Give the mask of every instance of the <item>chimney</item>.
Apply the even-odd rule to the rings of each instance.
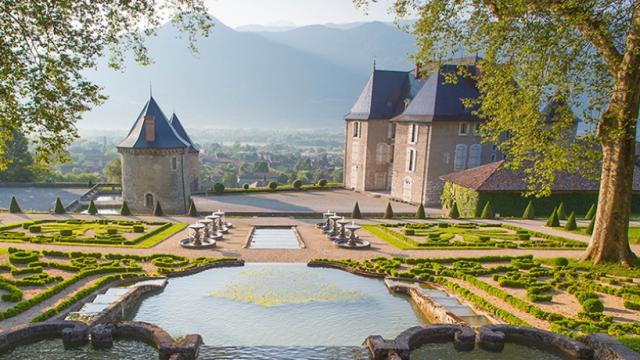
[[[148,142],[154,142],[155,140],[155,124],[154,117],[152,116],[145,116],[144,118],[145,136],[145,140]]]
[[[422,72],[421,65],[420,61],[416,61],[415,66],[415,76],[417,79],[421,79],[422,74],[420,73]]]

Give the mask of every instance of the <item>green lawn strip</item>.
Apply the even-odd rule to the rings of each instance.
[[[160,231],[156,233],[150,232],[142,236],[148,235],[145,239],[139,240],[138,244],[130,247],[145,248],[149,248],[153,247],[159,243],[163,241],[169,237],[185,229],[189,225],[185,223],[172,223],[172,225],[167,228]]]
[[[367,231],[373,235],[390,244],[391,245],[403,250],[408,250],[418,248],[414,245],[417,244],[414,240],[413,242],[413,246],[406,243],[404,239],[401,239],[397,236],[402,234],[391,231],[388,229],[379,225],[364,225],[363,229]]]
[[[636,244],[640,244],[640,227],[634,226],[630,226],[628,230],[628,237],[630,242]],[[579,226],[578,229],[574,230],[566,230],[562,227],[557,229],[571,233],[585,236],[589,237],[592,235],[587,234],[586,231],[586,227],[582,226]]]
[[[624,345],[637,352],[640,352],[640,337],[636,336],[623,336],[618,338],[618,340],[624,344]]]

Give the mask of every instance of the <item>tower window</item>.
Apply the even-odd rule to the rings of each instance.
[[[176,169],[177,171],[177,157],[172,157],[171,162],[171,169],[175,171]]]
[[[414,123],[413,122],[410,126],[409,141],[412,145],[413,144],[417,143],[418,135],[418,125]]]
[[[459,129],[459,135],[464,136],[468,135],[469,131],[469,127],[468,123],[463,123],[465,122],[461,123],[460,122]]]
[[[148,193],[145,196],[145,207],[148,208],[153,208],[154,204],[154,197],[152,194]]]
[[[408,153],[407,166],[407,171],[411,172],[415,171],[416,167],[416,151],[413,149],[409,149]]]
[[[355,138],[359,138],[361,135],[361,123],[359,122],[354,122],[353,125],[353,137]]]

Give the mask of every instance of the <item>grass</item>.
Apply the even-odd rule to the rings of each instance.
[[[628,231],[628,235],[630,243],[639,244],[640,244],[640,227],[630,226]],[[565,231],[581,235],[589,236],[590,235],[586,233],[586,227],[579,227],[577,228],[579,229],[570,231],[566,230],[562,227],[558,228],[554,228],[559,229]]]
[[[637,352],[640,352],[640,337],[636,336],[623,336],[617,339],[621,342],[626,346]]]

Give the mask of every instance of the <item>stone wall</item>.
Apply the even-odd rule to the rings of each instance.
[[[50,322],[31,324],[22,324],[0,332],[0,354],[19,346],[37,342],[49,338],[59,338],[63,337],[63,331],[68,330],[74,330],[75,333],[87,333],[87,327],[83,322],[69,321],[50,321]]]
[[[418,123],[417,143],[413,144],[409,144],[411,127],[411,123],[400,122],[396,124],[396,134],[394,152],[394,158],[392,175],[391,198],[414,204],[422,202],[423,182],[427,162],[431,139],[431,123]],[[410,148],[416,151],[416,162],[414,171],[408,171],[408,156]]]

